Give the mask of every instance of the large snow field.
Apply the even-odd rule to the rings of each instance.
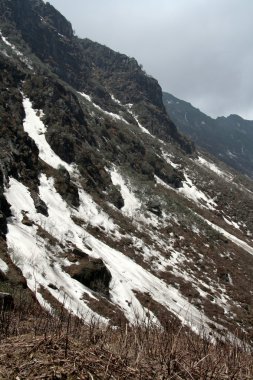
[[[136,298],[134,291],[138,291],[149,294],[155,300],[177,315],[185,323],[189,325],[196,331],[206,325],[209,320],[173,287],[169,286],[119,251],[112,248],[95,238],[73,222],[70,209],[54,188],[52,179],[42,175],[40,179],[40,197],[47,204],[49,214],[48,218],[36,212],[32,199],[27,188],[15,179],[11,179],[5,194],[8,201],[12,206],[13,217],[8,221],[8,228],[7,241],[12,259],[22,271],[31,289],[36,292],[40,285],[45,287],[55,298],[64,303],[67,308],[76,314],[81,315],[85,318],[95,316],[82,300],[82,296],[85,292],[94,297],[93,292],[69,276],[64,270],[64,266],[68,266],[68,261],[63,258],[59,247],[52,247],[49,251],[47,242],[38,236],[36,224],[40,226],[59,240],[66,248],[70,241],[81,250],[93,257],[102,259],[112,274],[112,279],[110,287],[110,299],[121,308],[130,322],[135,323],[136,319],[144,320],[147,312]],[[23,225],[22,221],[24,212],[35,224],[31,227]],[[57,289],[48,288],[48,283],[53,283]],[[87,243],[92,251],[86,248]]]

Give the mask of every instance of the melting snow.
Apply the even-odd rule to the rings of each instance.
[[[127,104],[123,106],[126,108],[127,108],[128,112],[132,115],[140,129],[145,133],[151,135],[151,134],[147,129],[142,126],[138,120],[138,118],[131,109],[133,106],[133,104]],[[121,102],[117,99],[111,94],[111,97],[114,102],[122,106]]]
[[[218,168],[215,164],[210,162],[203,158],[204,157],[199,156],[197,161],[202,165],[209,169],[220,176],[224,177],[228,179],[232,179],[233,178],[226,173]]]
[[[186,180],[187,181],[183,181],[183,187],[178,189],[178,192],[182,194],[188,198],[193,200],[193,201],[201,206],[202,206],[211,210],[214,210],[217,205],[214,201],[214,200],[205,195],[205,194],[196,187],[186,173],[184,173]]]
[[[133,216],[139,211],[140,207],[140,201],[136,198],[134,194],[126,184],[125,180],[123,178],[120,173],[115,169],[117,168],[112,168],[114,169],[110,171],[111,178],[114,185],[120,187],[121,194],[124,201],[124,207],[122,208],[122,212],[126,214],[126,215],[130,217]]]
[[[181,166],[177,164],[175,164],[175,163],[171,161],[171,157],[172,159],[175,158],[171,155],[162,150],[162,156],[166,162],[174,168],[178,168]]]
[[[185,299],[178,290],[168,285],[117,250],[111,248],[88,233],[81,227],[75,224],[71,217],[75,215],[88,222],[103,226],[107,232],[116,231],[115,225],[108,215],[100,211],[89,195],[79,188],[80,206],[78,210],[71,209],[55,190],[53,179],[41,174],[39,192],[42,200],[48,205],[49,217],[36,213],[33,201],[27,188],[16,180],[10,178],[10,185],[5,192],[6,197],[12,207],[13,217],[8,220],[8,227],[7,242],[11,258],[22,271],[30,287],[36,294],[40,302],[50,308],[44,301],[42,296],[38,291],[41,286],[45,287],[50,293],[70,310],[86,319],[99,316],[90,310],[82,299],[84,292],[95,298],[94,293],[84,286],[70,277],[63,269],[71,263],[62,257],[62,249],[58,245],[50,248],[47,241],[37,234],[38,225],[56,238],[66,249],[70,242],[89,255],[96,258],[101,258],[112,274],[110,289],[111,300],[121,308],[130,322],[135,323],[137,318],[145,320],[147,311],[140,303],[135,295],[135,291],[149,294],[156,301],[160,303],[179,317],[183,323],[188,324],[193,330],[198,331],[205,325],[208,332],[210,328],[206,325],[211,321]],[[34,140],[39,149],[40,157],[50,165],[57,168],[59,164],[65,166],[73,175],[73,167],[61,160],[52,150],[45,138],[46,128],[40,118],[41,112],[35,111],[29,99],[24,97],[23,102],[26,114],[24,122],[24,128]],[[115,167],[111,172],[112,182],[120,187],[125,203],[123,211],[127,216],[134,216],[140,209],[140,202]],[[186,175],[186,186],[184,191],[196,201],[204,201],[211,207],[213,201],[209,199],[195,188],[190,180]],[[142,245],[144,255],[151,260],[153,255],[159,260],[161,259],[159,253]],[[35,224],[31,227],[22,224],[23,211]],[[162,260],[158,269],[165,269],[166,261]],[[176,253],[170,259],[178,261],[179,257]],[[57,289],[48,288],[48,283],[53,283]],[[135,245],[141,242],[135,241]],[[91,249],[87,248],[87,244]]]
[[[15,46],[16,45],[11,44],[6,38],[6,37],[3,36],[1,30],[0,32],[0,36],[5,44],[12,49],[12,50],[29,69],[32,70],[33,68],[30,63],[28,59],[25,57],[24,57],[23,53],[18,50]]]
[[[222,228],[218,226],[206,219],[199,215],[197,215],[201,218],[209,225],[214,229],[223,235],[228,239],[241,248],[252,255],[253,255],[253,247],[247,244],[247,243],[233,235],[228,232]]]
[[[7,273],[9,268],[8,269],[8,265],[4,262],[6,261],[3,261],[0,257],[0,269],[3,273]]]
[[[143,132],[151,136],[153,136],[146,128],[142,126],[138,119],[138,118],[131,109],[129,106],[128,110],[131,115],[132,115],[136,122],[139,127],[142,131]]]
[[[27,188],[16,180],[10,178],[10,186],[6,190],[5,194],[8,201],[12,206],[13,217],[8,222],[7,242],[12,259],[22,271],[27,280],[29,287],[36,293],[41,285],[47,288],[50,293],[70,310],[86,319],[95,315],[81,299],[84,292],[88,293],[91,297],[95,297],[91,291],[65,273],[63,267],[66,263],[62,258],[59,251],[59,247],[53,247],[53,252],[47,248],[47,242],[37,235],[37,226],[29,227],[22,224],[22,211],[26,211],[26,215],[32,220],[57,238],[63,244],[67,246],[70,239],[79,248],[94,257],[101,257],[112,274],[110,290],[111,300],[123,310],[130,322],[135,323],[137,318],[144,320],[146,316],[146,311],[139,302],[135,295],[134,291],[147,292],[156,301],[160,303],[177,315],[183,322],[189,324],[196,332],[210,321],[203,315],[181,295],[179,291],[160,280],[120,252],[111,248],[86,232],[72,221],[71,212],[67,205],[53,187],[53,180],[41,175],[40,196],[48,205],[49,217],[37,214],[31,197]],[[49,288],[48,283],[53,283],[58,289]],[[91,247],[92,251],[87,250],[86,243]]]
[[[39,157],[48,164],[56,169],[63,165],[75,179],[78,185],[78,178],[80,175],[77,168],[73,165],[70,165],[63,161],[52,149],[46,140],[45,135],[47,129],[41,119],[43,115],[43,111],[33,110],[31,101],[27,98],[24,98],[23,103],[26,115],[24,122],[24,129],[35,142],[39,150]],[[97,204],[93,201],[91,196],[84,191],[80,185],[79,187],[79,193],[80,205],[78,210],[74,210],[73,214],[94,226],[102,226],[106,231],[113,230],[116,228],[112,220],[110,220],[108,215],[101,210]]]
[[[115,98],[113,94],[110,94],[113,101],[118,104],[122,106],[122,104],[119,100]]]
[[[47,129],[40,117],[43,116],[43,112],[33,109],[32,104],[29,98],[23,97],[23,105],[26,115],[23,123],[24,129],[35,142],[39,150],[39,157],[44,161],[51,166],[56,169],[60,166],[64,166],[69,172],[73,171],[73,167],[62,160],[57,156],[48,143],[45,136]]]
[[[99,207],[93,200],[91,196],[85,192],[82,188],[79,188],[79,197],[80,205],[78,210],[73,210],[73,215],[82,219],[92,226],[101,226],[107,233],[112,232],[117,233],[117,227],[114,223],[112,219],[104,212]]]
[[[234,227],[235,228],[240,230],[240,226],[235,222],[228,219],[224,216],[223,217],[224,221],[228,224]]]
[[[74,223],[70,220],[70,213],[65,205],[61,208],[63,202],[52,186],[53,181],[48,179],[43,175],[40,179],[41,183],[40,190],[40,194],[49,207],[49,218],[37,213],[30,194],[26,187],[11,177],[9,186],[6,190],[6,197],[10,203],[13,217],[9,220],[8,225],[7,243],[12,260],[21,270],[27,281],[29,287],[37,296],[40,286],[45,287],[58,301],[63,303],[65,307],[84,318],[88,319],[94,316],[99,317],[89,309],[82,300],[83,294],[87,293],[94,298],[92,292],[80,283],[71,278],[63,269],[67,262],[60,255],[60,248],[56,246],[49,250],[47,241],[40,237],[37,233],[37,228],[35,224],[31,227],[22,224],[23,212],[33,221],[44,228],[49,233],[54,235],[58,240],[62,241],[68,238]],[[47,286],[51,283],[58,289],[53,289]],[[42,302],[41,295],[37,299]]]
[[[117,114],[104,110],[98,105],[93,102],[90,96],[82,92],[77,92],[87,100],[92,103],[95,108],[96,108],[101,112],[112,118],[112,119],[119,120],[127,124],[129,124],[123,117]]]
[[[198,190],[197,188],[192,182],[188,176],[184,173],[184,175],[186,179],[187,180],[183,182],[183,187],[176,189],[173,188],[168,185],[158,177],[156,175],[155,178],[156,182],[161,185],[170,190],[172,190],[180,193],[186,197],[192,200],[200,206],[203,207],[207,208],[211,210],[215,210],[215,208],[217,205],[214,201],[214,200],[205,195],[202,191]]]
[[[5,44],[11,48],[16,54],[16,55],[21,56],[23,56],[23,54],[12,44],[3,36],[1,30],[0,32],[0,36]]]

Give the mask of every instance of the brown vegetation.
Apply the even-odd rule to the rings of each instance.
[[[42,310],[38,307],[22,301],[13,311],[2,312],[0,318],[0,376],[1,380],[10,379],[49,379],[86,380],[115,379],[119,380],[124,379],[194,380],[252,379],[253,373],[253,367],[252,354],[236,344],[236,338],[234,344],[219,342],[213,345],[208,338],[203,339],[181,327],[177,321],[172,319],[164,321],[162,329],[149,323],[142,325],[137,323],[134,328],[122,322],[121,328],[100,325],[98,321],[92,321],[89,325],[85,324],[77,318],[65,313],[64,308],[60,308],[53,316]]]

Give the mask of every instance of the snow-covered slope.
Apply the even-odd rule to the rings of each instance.
[[[231,337],[234,331],[251,336],[253,312],[253,254],[253,184],[249,179],[231,170],[216,159],[194,149],[193,145],[178,133],[162,106],[162,94],[158,83],[143,72],[136,61],[88,40],[79,40],[73,34],[68,23],[42,2],[24,1],[32,7],[26,9],[28,26],[16,13],[8,30],[1,21],[0,88],[1,145],[0,186],[0,273],[5,282],[16,273],[35,295],[42,306],[55,313],[60,305],[87,321],[96,319],[116,325],[123,321],[163,324],[171,315],[196,332]],[[31,23],[38,37],[36,46],[27,33]],[[15,12],[15,3],[6,3],[11,11]],[[38,18],[35,24],[29,12]],[[23,63],[30,62],[32,69]]]
[[[77,209],[69,206],[57,191],[54,185],[54,178],[45,173],[41,172],[39,180],[38,196],[47,205],[48,215],[43,215],[37,212],[29,188],[14,178],[10,178],[5,190],[5,196],[11,207],[12,216],[8,222],[7,244],[12,261],[20,268],[30,288],[35,294],[41,304],[53,313],[53,307],[49,300],[53,297],[70,311],[88,321],[95,318],[107,323],[108,319],[91,308],[87,299],[99,300],[101,296],[70,276],[67,268],[73,265],[68,249],[75,247],[81,252],[91,258],[102,259],[111,274],[109,293],[110,302],[120,309],[131,324],[148,319],[156,323],[160,323],[156,312],[152,307],[142,304],[140,294],[145,295],[175,315],[184,323],[197,332],[211,330],[211,325],[221,332],[224,328],[215,315],[213,322],[203,308],[201,300],[206,301],[213,293],[213,303],[223,310],[227,317],[232,316],[233,300],[227,292],[226,286],[216,283],[209,272],[203,280],[198,275],[198,268],[192,269],[195,260],[189,256],[183,244],[175,250],[176,241],[184,242],[186,238],[182,230],[180,236],[173,232],[173,225],[181,229],[178,212],[171,213],[161,201],[163,209],[162,216],[148,210],[134,179],[125,176],[121,169],[113,165],[109,171],[113,184],[118,187],[124,201],[124,205],[120,212],[122,218],[127,218],[128,223],[135,225],[136,233],[123,231],[117,216],[110,217],[110,210],[115,212],[114,208],[108,208],[106,213],[81,186],[82,177],[76,165],[66,163],[53,151],[46,139],[46,127],[43,122],[44,111],[33,109],[31,101],[24,95],[23,104],[25,112],[24,129],[37,145],[40,159],[48,165],[55,169],[63,166],[78,187],[80,204]],[[152,191],[160,186],[180,199],[189,199],[198,210],[207,210],[211,212],[217,210],[218,204],[207,194],[195,185],[190,178],[191,172],[188,167],[181,189],[173,189],[157,176],[157,184]],[[218,231],[231,241],[248,253],[252,253],[253,249],[250,245],[224,229],[211,222],[204,216],[197,216],[196,221],[188,223],[194,240],[207,233],[199,221],[204,220],[211,228]],[[202,158],[192,161],[196,168],[200,165],[221,177],[225,176],[220,168]],[[180,291],[182,281],[190,284],[199,296],[197,304]],[[135,253],[132,257],[116,248],[126,239]],[[96,227],[103,230],[104,236],[99,238],[89,231],[88,226]],[[200,249],[196,251],[193,243],[191,250],[207,262]],[[174,168],[179,166],[171,154],[169,162]],[[166,279],[168,270],[173,274],[174,284]],[[169,226],[171,230],[169,235],[161,231]],[[163,155],[166,148],[162,142]],[[77,267],[81,262],[75,261]],[[44,297],[45,292],[51,296]],[[76,219],[83,222],[77,224]],[[136,263],[136,255],[140,256]],[[191,269],[186,264],[191,264]]]

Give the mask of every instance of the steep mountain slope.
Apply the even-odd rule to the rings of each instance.
[[[163,100],[166,109],[171,118],[181,132],[193,140],[199,146],[237,170],[253,178],[253,121],[245,120],[237,115],[231,115],[227,117],[220,117],[213,119],[194,107],[189,103],[181,100],[168,93],[163,93]]]
[[[100,317],[102,321],[116,324],[123,320],[132,322],[150,320],[157,323],[173,315],[196,332],[204,332],[234,339],[235,329],[238,337],[245,335],[250,343],[252,339],[253,291],[252,269],[253,265],[253,219],[250,211],[253,206],[253,184],[249,179],[229,170],[225,165],[197,153],[192,143],[180,135],[163,106],[161,89],[156,80],[146,75],[136,61],[89,40],[81,40],[74,36],[70,24],[50,5],[38,0],[13,1],[0,0],[0,65],[1,169],[0,184],[1,236],[0,265],[3,289],[14,278],[33,291],[41,305],[53,312],[61,302],[68,310],[86,320]]]

